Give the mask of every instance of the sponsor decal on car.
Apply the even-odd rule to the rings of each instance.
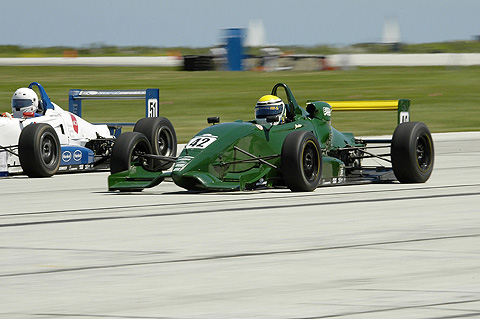
[[[71,160],[72,156],[71,152],[69,151],[64,151],[62,154],[62,160],[65,162],[69,162]]]
[[[329,118],[331,115],[332,109],[328,107],[323,107],[323,112],[324,116],[328,116]]]
[[[180,171],[187,166],[194,157],[190,156],[181,156],[183,157],[179,157],[176,161],[173,168],[173,171]]]
[[[72,122],[73,127],[76,134],[77,132],[77,135],[79,131],[78,126],[78,122],[76,118],[73,114],[70,114]]]
[[[82,159],[82,155],[83,155],[81,151],[80,150],[76,150],[73,154],[73,157],[74,161],[78,161],[77,162],[81,160]]]

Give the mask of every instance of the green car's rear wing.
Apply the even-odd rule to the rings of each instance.
[[[397,123],[409,122],[410,118],[409,110],[410,106],[410,99],[400,99],[398,100],[381,100],[359,101],[323,101],[329,104],[334,111],[397,111]],[[305,110],[298,105],[289,87],[283,83],[277,83],[273,88],[271,94],[277,96],[277,92],[278,88],[284,88],[288,103],[286,103],[287,111],[287,118],[293,120],[296,115],[306,115]],[[319,101],[317,100],[308,100],[307,105],[312,102]]]
[[[410,99],[401,99],[399,100],[383,100],[361,101],[325,101],[330,105],[334,111],[397,111],[397,123],[399,124],[410,120],[409,110],[410,106]]]

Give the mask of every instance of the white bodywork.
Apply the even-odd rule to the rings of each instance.
[[[67,145],[84,146],[89,141],[100,137],[105,138],[113,138],[107,125],[98,125],[92,124],[73,114],[64,110],[53,102],[54,109],[47,109],[45,115],[26,119],[18,118],[0,117],[0,145],[2,148],[0,151],[3,161],[5,161],[5,153],[9,172],[22,172],[18,156],[12,153],[18,153],[18,143],[20,134],[23,128],[32,123],[47,123],[54,128],[58,136],[61,146]],[[7,148],[13,152],[5,152],[4,148]]]

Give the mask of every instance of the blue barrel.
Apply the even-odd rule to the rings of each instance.
[[[244,29],[236,28],[231,28],[229,29],[225,29],[226,35],[225,35],[227,55],[227,62],[228,70],[233,71],[243,71],[242,59],[243,61],[243,39],[245,34]]]

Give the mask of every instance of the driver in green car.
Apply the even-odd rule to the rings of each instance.
[[[263,95],[257,102],[255,109],[255,115],[256,123],[261,124],[265,124],[269,123],[275,125],[281,124],[285,123],[286,119],[286,108],[284,103],[279,97],[272,95]],[[272,122],[272,117],[276,118]],[[266,119],[269,118],[269,121]]]

